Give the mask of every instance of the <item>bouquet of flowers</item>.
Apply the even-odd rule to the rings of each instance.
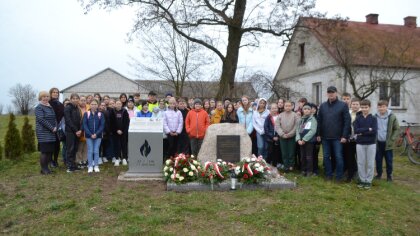
[[[258,158],[254,155],[253,154],[252,158],[246,158],[239,163],[238,164],[235,168],[235,175],[237,176],[238,180],[244,183],[259,183],[265,181],[268,177],[271,171],[264,159],[260,155]]]
[[[197,180],[199,171],[201,170],[201,166],[199,162],[195,159],[193,155],[189,156],[181,153],[176,156],[169,159],[165,163],[163,170],[164,176],[164,180],[167,182],[172,182],[178,184],[182,184],[193,181]]]
[[[208,183],[219,183],[225,180],[229,177],[229,170],[230,170],[235,166],[231,163],[228,163],[220,159],[219,159],[215,162],[211,162],[209,161],[204,164],[204,168],[201,171],[199,179],[201,182]]]

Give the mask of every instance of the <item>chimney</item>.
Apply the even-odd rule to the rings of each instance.
[[[412,28],[416,28],[417,27],[416,20],[417,17],[413,16],[408,16],[404,18],[404,26]]]
[[[371,24],[378,24],[378,16],[380,15],[372,13],[367,15],[366,16],[366,23]]]

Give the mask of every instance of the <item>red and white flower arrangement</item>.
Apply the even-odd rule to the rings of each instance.
[[[206,183],[219,183],[229,178],[229,171],[234,168],[234,164],[219,159],[215,162],[211,162],[209,161],[205,162],[204,166],[201,171],[199,178],[200,181]]]
[[[193,155],[189,156],[181,153],[176,156],[166,160],[163,170],[165,182],[172,182],[177,184],[181,184],[194,181],[198,178],[201,168],[201,164],[197,161]]]
[[[262,156],[257,157],[254,155],[250,158],[246,158],[241,161],[235,168],[235,174],[239,181],[243,182],[244,183],[259,183],[264,181],[267,180],[271,170],[270,168],[262,157]]]

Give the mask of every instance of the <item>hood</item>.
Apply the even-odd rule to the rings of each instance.
[[[258,99],[257,104],[257,110],[260,102],[261,100],[262,102],[262,100],[266,102],[265,110],[266,109],[267,109],[268,104],[267,99],[263,98],[259,98],[261,99]]]
[[[379,111],[378,113],[376,113],[377,118],[378,117],[384,119],[390,116],[392,112],[390,109],[387,109],[387,111],[384,116],[380,115]]]

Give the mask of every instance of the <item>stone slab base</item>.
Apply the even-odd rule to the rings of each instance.
[[[119,176],[118,175],[118,180],[123,181],[162,181],[163,183],[163,177],[162,173],[135,173],[121,172]]]
[[[194,182],[183,184],[178,185],[174,183],[167,183],[167,191],[185,192],[194,191],[231,191],[231,183],[229,179],[221,183],[212,185],[208,184],[198,183],[200,182]],[[296,183],[288,180],[281,176],[274,178],[269,180],[271,181],[264,182],[260,184],[246,184],[238,183],[236,186],[236,190],[254,190],[256,189],[275,190],[292,189],[296,187]]]

